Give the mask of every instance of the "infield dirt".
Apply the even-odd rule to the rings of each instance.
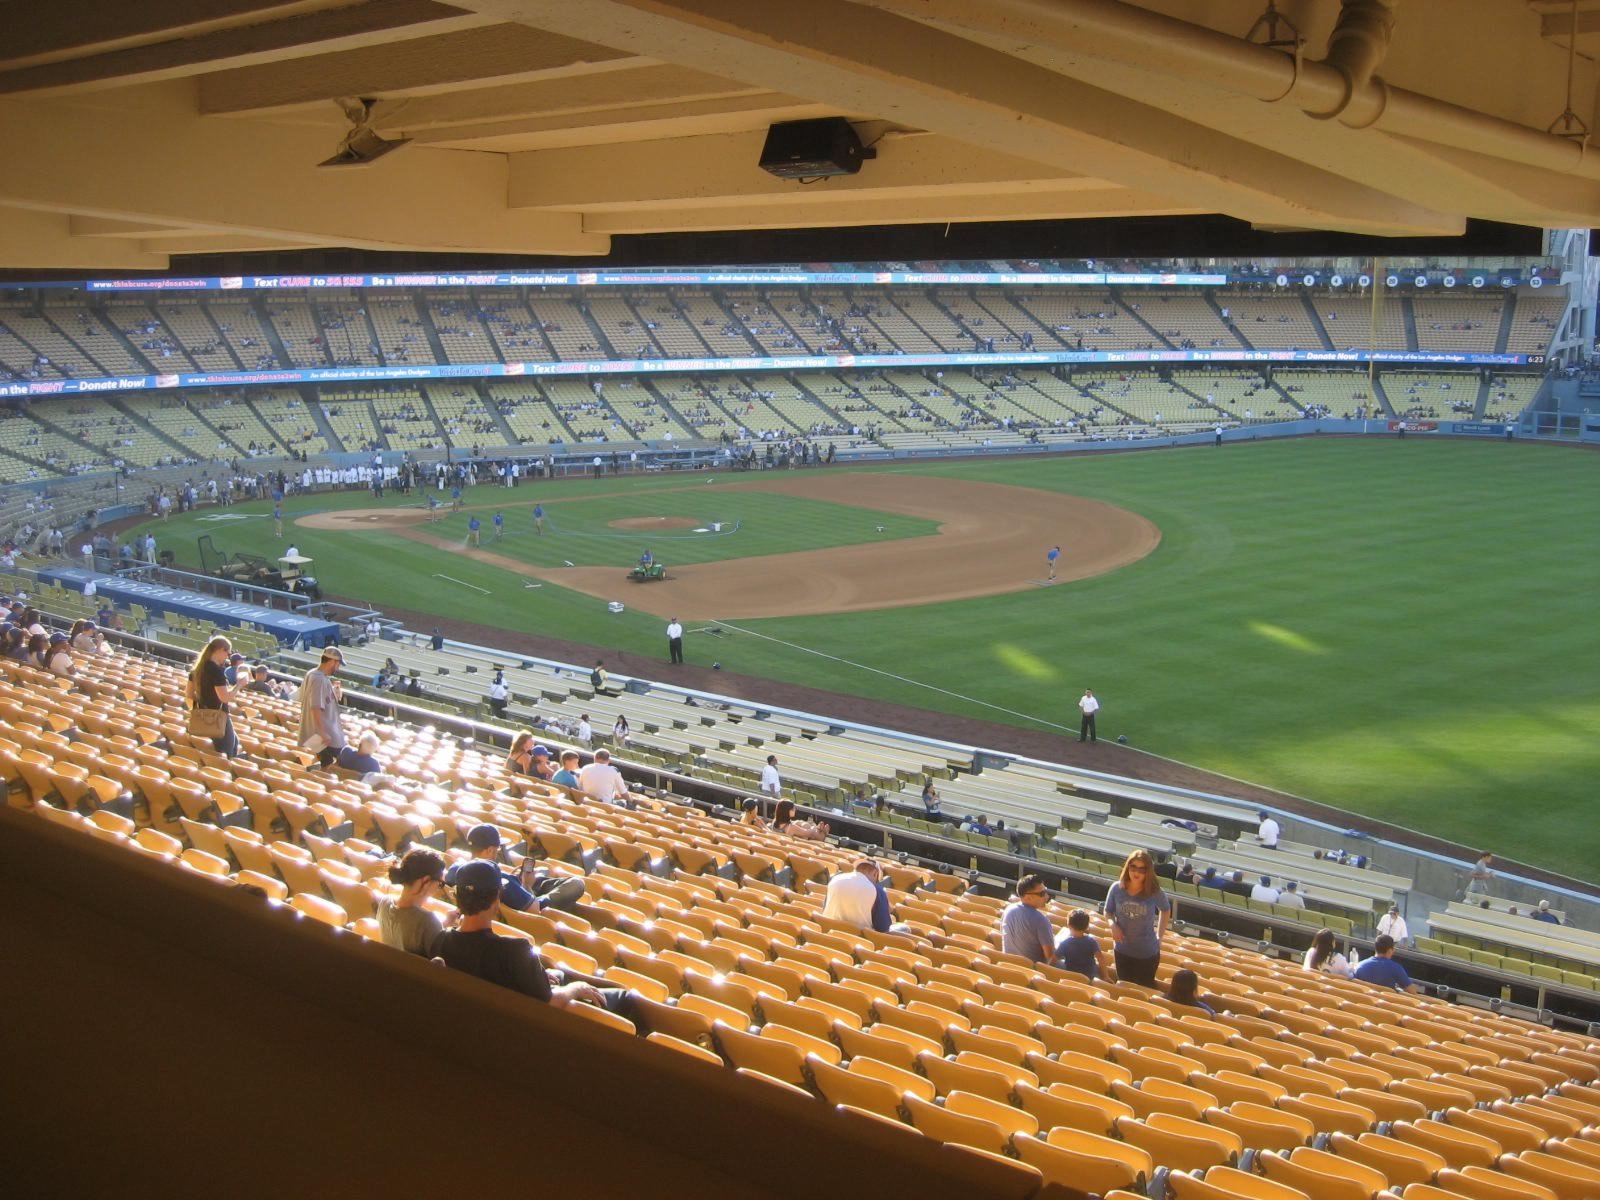
[[[718,485],[719,490],[773,492],[938,522],[938,534],[683,566],[666,563],[670,578],[660,583],[628,584],[620,567],[536,567],[492,550],[471,548],[433,532],[422,509],[328,511],[304,517],[295,523],[326,530],[369,531],[378,528],[606,600],[623,599],[634,609],[691,620],[738,619],[865,611],[1002,594],[1046,584],[1046,551],[1060,544],[1057,582],[1088,578],[1124,567],[1149,555],[1160,542],[1160,529],[1140,515],[1106,503],[1058,493],[997,484],[885,473],[789,475]],[[657,518],[640,515],[638,529],[658,527]],[[870,510],[859,518],[870,525]]]

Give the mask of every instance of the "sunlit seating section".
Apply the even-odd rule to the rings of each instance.
[[[1449,374],[1423,371],[1415,372],[1394,371],[1382,375],[1382,383],[1391,405],[1398,414],[1413,417],[1470,420],[1475,413],[1480,383],[1474,374]]]
[[[1178,291],[1140,290],[1141,315],[1172,347],[1183,347],[1186,341],[1196,349],[1237,349],[1243,345],[1236,332],[1222,316],[1220,311],[1205,295],[1186,290]]]
[[[796,292],[774,291],[764,294],[748,289],[729,289],[722,293],[723,306],[759,347],[762,354],[771,356],[802,355],[822,352],[825,345],[840,346],[838,339],[817,330],[818,317],[812,305]]]
[[[656,393],[659,383],[647,384],[644,380],[627,377],[607,377],[604,398],[637,440],[648,441],[697,437],[696,433],[677,416],[670,405],[662,403]]]
[[[272,388],[252,391],[246,401],[270,430],[278,444],[296,452],[315,454],[325,452],[328,447],[327,439],[321,434],[315,419],[298,393],[293,388]]]
[[[37,303],[41,293],[32,292],[20,303],[9,303],[0,307],[0,320],[9,332],[9,336],[31,348],[36,356],[42,356],[64,376],[72,378],[93,378],[117,373],[98,363],[63,332]],[[11,366],[15,367],[10,354],[0,355]]]
[[[152,463],[165,456],[184,455],[200,460],[233,456],[243,448],[211,423],[204,405],[209,397],[203,389],[184,393],[159,392],[155,394],[136,392],[123,393],[116,402],[141,422],[146,422],[166,438],[183,447],[181,451],[157,439],[152,439],[148,452]],[[116,421],[118,414],[107,412],[107,422]]]
[[[674,290],[671,295],[680,308],[683,322],[693,325],[696,336],[702,340],[713,357],[745,357],[758,353],[758,346],[729,311],[725,310],[714,293],[688,288]],[[668,323],[664,316],[660,322],[665,328]]]
[[[1379,296],[1375,337],[1372,296],[1330,295],[1314,295],[1312,300],[1331,343],[1337,349],[1407,350],[1415,348],[1408,344],[1402,296],[1386,291]],[[1488,330],[1486,339],[1480,334],[1479,341],[1484,349],[1491,349],[1498,325]]]
[[[429,420],[425,429],[413,423],[413,435],[424,445],[431,441],[434,447],[439,446],[439,426],[450,445],[461,448],[498,446],[504,444],[504,436],[477,389],[472,383],[464,381],[437,381],[418,386],[419,393],[433,409],[437,422]],[[395,445],[394,438],[390,435],[390,444]]]
[[[1287,392],[1302,411],[1320,405],[1334,418],[1355,418],[1363,406],[1367,417],[1383,416],[1366,376],[1356,373],[1330,373],[1318,370],[1286,370],[1279,368],[1273,371],[1274,381]]]
[[[331,365],[333,361],[327,341],[318,325],[309,300],[284,293],[274,293],[263,305],[263,309],[282,343],[292,365],[296,367],[322,367]]]
[[[1033,339],[1032,350],[1051,351],[1070,347],[1053,329],[1011,300],[1010,294],[1000,290],[984,288],[965,293],[943,291],[936,293],[942,304],[960,319],[972,333],[995,337],[997,347],[1012,351],[1023,350],[1023,334],[1031,334]]]
[[[206,307],[194,298],[169,297],[150,297],[148,307],[141,312],[136,303],[112,309],[117,315],[118,325],[157,371],[180,369],[204,371],[238,371],[242,365],[215,324]],[[151,321],[160,323],[150,334],[143,332]],[[175,348],[164,345],[164,338],[176,343]]]
[[[483,290],[475,293],[478,309],[501,358],[508,362],[523,361],[547,361],[557,356],[548,339],[525,302],[523,290]]]
[[[319,401],[323,417],[345,450],[351,452],[370,451],[381,447],[380,422],[370,397],[377,394],[377,390],[358,387],[326,389],[320,394]],[[386,400],[402,393],[385,393]],[[401,399],[395,402],[402,405],[405,400]]]
[[[115,308],[99,304],[94,307],[85,304],[82,295],[50,288],[41,293],[43,313],[53,326],[72,341],[99,369],[98,373],[108,375],[144,374],[148,368],[116,334],[125,326]],[[182,361],[185,339],[180,335],[172,352]],[[145,354],[152,364],[159,364],[162,360],[158,352]],[[129,340],[139,347],[139,338],[129,336]],[[196,311],[191,302],[184,311]]]
[[[498,755],[426,727],[384,726],[385,777],[364,781],[313,769],[293,745],[294,705],[251,696],[236,717],[248,758],[224,760],[184,732],[178,668],[114,654],[89,661],[72,691],[32,668],[8,665],[0,678],[0,761],[11,806],[215,883],[253,886],[309,936],[377,937],[376,902],[395,893],[385,874],[389,857],[419,843],[461,861],[465,830],[483,821],[499,826],[511,865],[531,855],[543,870],[583,881],[583,899],[570,910],[503,914],[495,932],[535,943],[548,964],[631,989],[655,1047],[743,1073],[753,1086],[787,1085],[818,1102],[901,1124],[930,1138],[1028,1163],[1046,1181],[1114,1196],[1144,1195],[1162,1167],[1174,1198],[1367,1196],[1590,1196],[1600,1188],[1593,1130],[1600,1121],[1600,1045],[1591,1039],[1464,1006],[1326,977],[1246,948],[1168,934],[1158,980],[1185,966],[1196,971],[1214,1014],[1175,1004],[1158,991],[1102,981],[1002,953],[997,923],[1005,901],[920,867],[883,860],[891,911],[903,932],[867,933],[822,917],[827,879],[851,866],[858,851],[720,820],[668,796],[644,799],[636,811],[591,803],[552,785],[506,775]],[[1060,896],[1045,911],[1058,927],[1078,901]],[[626,1034],[634,1030],[602,1015],[579,1013]],[[1106,920],[1092,915],[1090,933],[1106,940]]]
[[[369,319],[367,294],[355,289],[335,289],[319,289],[309,297],[309,307],[317,330],[329,358],[338,365],[378,366],[384,362],[377,342],[375,327]]]
[[[1480,298],[1419,295],[1410,299],[1417,336],[1418,348],[1423,350],[1470,351],[1492,350],[1498,337],[1505,300],[1499,293]]]
[[[1540,290],[1522,289],[1515,294],[1515,306],[1505,351],[1509,353],[1542,353],[1549,349],[1563,315],[1567,308],[1568,298],[1563,288],[1545,288]]]
[[[200,301],[246,371],[274,367],[288,367],[296,364],[282,362],[265,327],[262,323],[255,308],[246,298],[216,296]]]
[[[560,360],[598,359],[606,357],[599,346],[598,335],[570,294],[552,291],[531,294],[525,299],[533,321],[539,325]]]
[[[1224,293],[1216,296],[1217,304],[1230,309],[1232,326],[1243,339],[1256,349],[1295,349],[1312,350],[1324,348],[1303,298],[1299,294],[1251,293]]]
[[[624,440],[628,437],[616,413],[612,409],[606,395],[613,385],[603,379],[598,393],[590,382],[579,379],[558,378],[542,380],[542,388],[577,440],[589,442],[608,440]]]
[[[1484,419],[1496,421],[1512,421],[1533,402],[1543,380],[1539,375],[1495,376],[1491,381],[1483,415]]]
[[[531,381],[514,382],[491,382],[487,384],[492,402],[498,407],[517,440],[524,445],[547,445],[555,441],[573,441],[577,438],[539,386]]]
[[[183,460],[184,452],[175,448],[123,412],[116,409],[107,397],[76,395],[62,398],[51,410],[50,419],[63,431],[98,450],[102,460],[113,462],[119,460],[139,466],[152,466],[162,462]]]
[[[1091,350],[1156,348],[1158,342],[1152,331],[1108,293],[1074,289],[1070,291],[1013,293],[1013,303],[1036,317],[1039,322],[1053,331],[1068,348]],[[1139,304],[1141,314],[1145,306],[1142,299],[1130,297],[1129,303]]]
[[[651,326],[661,324],[654,317],[641,315],[622,295],[611,292],[596,292],[587,301],[590,314],[609,344],[611,352],[606,356],[624,359],[651,359],[671,356],[657,339]]]

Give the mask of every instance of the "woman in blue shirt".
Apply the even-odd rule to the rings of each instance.
[[[1110,919],[1117,979],[1154,988],[1161,955],[1161,939],[1166,931],[1172,912],[1171,900],[1161,887],[1153,868],[1153,859],[1146,850],[1138,850],[1129,854],[1118,880],[1111,885],[1105,903],[1105,915]]]

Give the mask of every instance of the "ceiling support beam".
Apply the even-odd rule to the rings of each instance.
[[[504,156],[454,153],[410,146],[367,167],[320,169],[314,166],[333,149],[322,130],[258,123],[247,130],[232,122],[193,115],[193,84],[181,81],[140,92],[140,106],[109,96],[101,103],[0,99],[0,143],[29,169],[0,174],[0,204],[135,221],[194,226],[304,244],[489,253],[605,254],[609,240],[583,232],[577,214],[513,211],[506,208],[507,169]],[[185,163],[185,170],[161,171],[150,164]]]

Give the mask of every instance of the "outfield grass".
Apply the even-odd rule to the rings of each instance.
[[[1247,446],[1010,461],[923,463],[874,469],[1000,482],[1103,499],[1144,514],[1163,530],[1156,553],[1109,576],[998,597],[888,611],[737,623],[762,637],[732,635],[713,653],[730,670],[1037,727],[1071,723],[1081,688],[1092,685],[1103,700],[1100,731],[1158,753],[1583,877],[1596,878],[1600,836],[1587,812],[1600,778],[1600,632],[1592,604],[1600,583],[1600,457],[1561,448],[1414,439],[1304,439]],[[335,593],[647,654],[661,653],[659,621],[643,614],[608,615],[596,600],[551,585],[525,592],[516,574],[454,558],[449,573],[492,592],[486,598],[428,577],[439,561],[426,547],[387,534],[342,535],[296,530],[326,587]],[[632,488],[621,515],[723,516],[682,509],[681,488],[657,478],[560,484],[545,501],[554,514],[600,504],[583,496]],[[203,524],[187,516],[157,528],[162,543],[191,558],[194,533],[210,531],[226,549],[270,533],[270,521]],[[823,521],[800,520],[763,552],[809,548]],[[354,496],[308,498],[321,509],[360,503]],[[536,495],[526,486],[510,494],[529,509]],[[636,557],[635,543],[622,538],[620,563]],[[690,636],[690,660],[712,653]],[[468,500],[493,504],[497,496],[479,488]],[[616,518],[592,508],[597,529]]]

